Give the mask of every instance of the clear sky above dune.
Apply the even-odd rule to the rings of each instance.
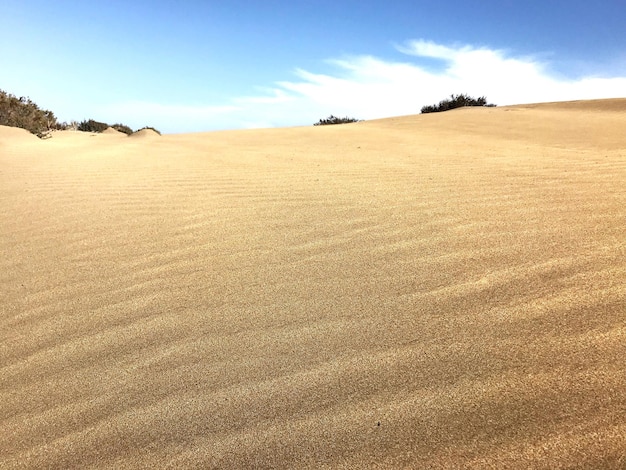
[[[450,1],[318,1],[314,2],[188,1],[85,2],[4,0],[0,26],[0,88],[20,96],[28,96],[62,120],[96,119],[111,123],[120,121],[135,128],[150,125],[166,132],[186,132],[230,128],[308,125],[332,113],[364,119],[418,113],[422,105],[434,103],[455,92],[483,96],[500,105],[529,102],[616,97],[626,96],[626,9],[622,0],[592,2],[579,0],[519,1],[485,0],[480,2]]]

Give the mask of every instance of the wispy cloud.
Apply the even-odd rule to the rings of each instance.
[[[171,106],[142,103],[122,104],[108,111],[123,115],[131,114],[138,119],[151,119],[154,124],[172,132],[233,128],[307,125],[331,114],[367,119],[417,113],[423,105],[435,103],[453,93],[466,93],[476,96],[487,96],[489,101],[499,105],[549,101],[619,97],[626,97],[626,76],[612,77],[599,77],[591,76],[572,78],[558,77],[550,72],[550,64],[531,57],[517,57],[502,50],[466,45],[445,45],[423,40],[413,40],[395,48],[406,56],[405,61],[393,61],[365,55],[329,60],[334,72],[323,74],[301,69],[294,70],[295,79],[279,81],[269,88],[260,89],[257,96],[237,97],[220,106]],[[433,59],[441,66],[433,69]]]

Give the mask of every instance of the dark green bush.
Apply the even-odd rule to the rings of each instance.
[[[326,119],[320,119],[319,122],[315,123],[314,126],[329,125],[341,124],[348,123],[358,122],[359,120],[358,119],[345,117],[341,118],[331,115]]]
[[[96,121],[92,119],[88,119],[90,120],[85,120],[79,123],[78,128],[79,131],[90,132],[102,132],[110,126],[106,123]]]
[[[56,118],[51,111],[41,109],[32,101],[27,97],[17,97],[0,89],[0,125],[23,128],[36,135],[41,138],[49,137],[52,129],[56,128],[57,124]]]
[[[128,135],[132,134],[133,133],[132,129],[128,126],[127,126],[123,124],[117,123],[109,127],[111,127],[116,130],[124,133]]]
[[[422,106],[421,113],[428,113],[441,112],[462,107],[471,106],[481,106],[493,107],[493,104],[487,104],[487,100],[484,96],[476,99],[465,94],[453,95],[452,94],[449,99],[441,100],[437,105]]]

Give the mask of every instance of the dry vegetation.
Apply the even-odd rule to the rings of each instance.
[[[57,120],[52,111],[42,109],[28,97],[18,97],[0,89],[0,125],[25,129],[41,138],[45,138],[49,135],[49,131],[56,128],[57,124]]]
[[[24,129],[40,138],[45,139],[52,136],[52,131],[59,130],[76,130],[86,132],[104,132],[107,128],[112,128],[128,135],[134,133],[129,126],[119,123],[111,125],[91,119],[80,122],[73,121],[69,124],[65,122],[58,122],[56,117],[52,111],[42,109],[28,97],[18,97],[10,93],[0,90],[0,126],[14,127]],[[148,128],[159,134],[161,133],[152,127],[144,127],[135,131],[138,132]]]
[[[57,132],[45,142],[11,128],[0,127],[0,299],[0,468],[624,468],[626,464],[626,189],[626,99],[495,108],[476,108],[335,126],[227,132],[134,139],[115,133]]]

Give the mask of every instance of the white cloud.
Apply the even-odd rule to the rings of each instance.
[[[367,56],[358,56],[327,61],[336,70],[331,74],[322,74],[300,69],[294,70],[295,80],[277,81],[273,87],[262,89],[260,95],[235,98],[222,106],[172,106],[136,103],[121,105],[110,111],[116,115],[133,115],[171,132],[190,131],[230,128],[309,125],[330,114],[366,119],[418,113],[423,105],[436,103],[454,93],[467,93],[474,96],[487,96],[489,101],[501,105],[548,101],[620,97],[626,96],[626,77],[586,77],[565,79],[551,75],[548,70],[549,64],[530,57],[516,57],[502,50],[464,45],[449,46],[416,39],[396,48],[407,57],[402,62]],[[431,66],[433,60],[441,61],[441,66],[434,71]]]
[[[421,40],[414,40],[408,42],[406,46],[395,46],[399,51],[409,55],[431,58],[453,60],[464,52],[472,49],[468,46],[453,48],[438,44],[431,41]]]

